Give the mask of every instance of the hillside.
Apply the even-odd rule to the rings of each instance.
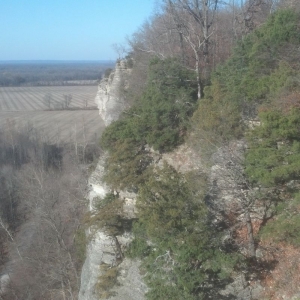
[[[148,61],[147,73],[141,66],[138,53],[133,52],[131,59],[135,62],[127,85],[120,88],[125,99],[130,98],[129,104],[119,118],[106,128],[101,139],[101,144],[107,155],[102,178],[106,185],[106,195],[99,198],[99,203],[88,218],[88,224],[96,227],[115,242],[115,265],[102,261],[98,285],[99,297],[106,298],[116,295],[122,296],[116,286],[123,261],[138,259],[141,263],[140,271],[147,286],[146,299],[298,299],[300,291],[298,286],[299,232],[299,179],[300,174],[299,117],[299,78],[300,14],[294,10],[283,9],[275,12],[261,25],[238,41],[230,57],[199,81],[199,73],[190,70],[177,58],[143,57],[143,62]],[[129,198],[136,204],[134,215],[129,216],[124,209]],[[133,84],[137,76],[144,79],[143,84],[137,87]],[[128,233],[132,242],[123,244],[121,237]],[[199,84],[206,86],[199,94]],[[182,169],[182,164],[189,162],[190,166]]]

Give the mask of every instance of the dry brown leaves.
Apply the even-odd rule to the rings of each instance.
[[[269,250],[267,257],[267,259],[275,259],[277,263],[274,269],[269,272],[263,281],[263,284],[265,288],[265,296],[269,299],[275,300],[286,299],[290,299],[294,295],[300,292],[300,249],[294,247],[284,243],[273,245],[271,241],[268,243],[264,242],[261,246]]]

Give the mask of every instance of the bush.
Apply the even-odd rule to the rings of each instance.
[[[82,266],[85,260],[86,256],[87,238],[86,239],[85,229],[84,227],[80,227],[75,233],[75,237],[74,242],[76,257],[76,262],[81,266]]]
[[[112,194],[107,194],[104,199],[100,199],[97,204],[97,208],[98,208],[97,212],[93,213],[88,213],[85,218],[85,222],[87,226],[95,230],[101,229],[108,235],[114,236],[119,235],[123,233],[125,229],[125,225],[126,221],[123,215],[123,201],[116,196]]]
[[[109,77],[113,71],[113,69],[111,68],[109,68],[105,70],[104,73],[104,78],[109,78]]]
[[[300,179],[300,134],[299,130],[300,126],[300,108],[294,108],[284,114],[277,110],[271,110],[260,112],[260,117],[262,125],[256,128],[248,134],[249,148],[246,157],[245,166],[246,164],[246,172],[251,182],[266,186],[282,185],[293,179]]]
[[[156,170],[141,189],[137,198],[138,218],[133,230],[135,238],[129,249],[130,256],[143,258],[142,267],[146,270],[147,274],[145,278],[149,288],[147,295],[148,299],[186,299],[207,299],[211,297],[217,299],[217,290],[226,281],[236,261],[229,255],[218,250],[220,246],[217,232],[209,226],[207,211],[198,189],[193,184],[193,179],[189,184],[184,176],[166,164],[162,169]],[[194,178],[195,173],[189,175]],[[214,290],[210,287],[214,283]]]
[[[155,59],[150,63],[148,75],[148,82],[145,90],[142,96],[122,117],[107,128],[103,134],[101,145],[105,148],[112,149],[115,142],[129,138],[141,145],[148,144],[156,150],[165,151],[169,151],[181,143],[188,127],[188,122],[195,108],[196,100],[196,89],[194,85],[194,73],[183,68],[176,60],[172,59],[161,60]]]

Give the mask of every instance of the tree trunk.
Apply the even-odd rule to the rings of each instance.
[[[198,99],[201,99],[203,96],[202,90],[203,90],[201,78],[201,74],[199,60],[199,56],[200,55],[196,54],[196,63],[195,68],[197,79],[197,93]]]
[[[124,256],[124,255],[121,249],[121,246],[116,236],[115,235],[113,236],[112,237],[115,243],[116,249],[116,261],[117,265],[123,260]]]
[[[254,259],[256,258],[255,243],[253,231],[253,228],[250,213],[248,208],[246,208],[244,213],[245,217],[246,225],[247,229],[248,247],[248,252],[249,258]]]

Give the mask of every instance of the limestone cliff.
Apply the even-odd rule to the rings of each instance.
[[[109,265],[113,267],[116,265],[117,246],[115,240],[110,236],[100,230],[94,232],[92,228],[87,233],[90,239],[90,241],[87,247],[86,259],[82,269],[81,280],[81,285],[79,295],[79,300],[94,300],[99,299],[96,287],[100,277],[103,273],[99,267],[103,264]],[[139,272],[139,262],[126,259],[118,266],[119,273],[118,280],[119,284],[113,291],[116,296],[109,298],[116,300],[143,300],[146,287]],[[97,167],[90,177],[89,182],[90,190],[88,196],[89,206],[89,210],[93,212],[95,200],[99,201],[102,198],[110,191],[103,181],[103,177],[105,156],[102,156],[99,160]],[[131,236],[129,232],[117,237],[122,249],[131,241]],[[126,198],[124,210],[127,214],[129,218],[134,214],[134,206],[130,204],[133,200],[129,198]]]
[[[90,241],[87,247],[86,259],[82,269],[81,280],[81,285],[78,300],[95,300],[100,298],[96,288],[100,276],[104,274],[100,267],[103,264],[113,267],[117,265],[119,274],[117,279],[120,284],[111,291],[114,296],[109,298],[113,300],[143,300],[146,289],[146,285],[142,282],[142,277],[139,272],[139,262],[125,258],[120,264],[117,264],[117,250],[116,240],[101,230],[96,231],[91,228],[86,232]],[[131,71],[126,68],[126,63],[122,61],[117,64],[115,69],[108,78],[103,79],[99,85],[98,92],[95,101],[98,106],[100,115],[106,126],[118,118],[120,114],[126,107],[124,98],[120,92],[127,85],[127,78]],[[95,206],[95,201],[101,201],[110,190],[103,180],[105,159],[105,154],[100,157],[96,168],[89,178],[89,192],[87,196],[89,205],[88,208],[92,214]],[[135,194],[125,193],[124,192],[119,195],[124,201],[124,212],[128,219],[133,218],[135,214],[135,207],[134,203]],[[122,250],[131,241],[132,237],[129,232],[125,232],[122,236],[116,236],[119,244]]]
[[[212,165],[209,166],[203,162],[198,152],[184,143],[171,153],[159,154],[151,149],[147,149],[155,158],[155,165],[163,165],[164,160],[178,171],[183,173],[191,171],[198,171],[206,174],[209,179],[209,192],[206,198],[208,204],[217,222],[230,212],[233,206],[239,206],[238,198],[247,190],[243,187],[242,176],[237,178],[236,174],[243,174],[243,169],[241,163],[246,146],[243,141],[237,141],[226,147],[220,147],[212,157]],[[92,228],[89,232],[91,240],[87,249],[87,257],[83,267],[81,279],[81,287],[78,300],[93,300],[100,299],[95,288],[102,273],[100,266],[104,263],[112,267],[116,266],[117,252],[117,245],[113,238],[100,231],[92,234]],[[126,103],[120,92],[126,85],[130,71],[125,66],[125,62],[120,62],[114,72],[100,83],[98,93],[95,100],[98,106],[100,115],[103,119],[106,125],[117,119],[122,111],[126,108]],[[147,288],[139,271],[139,262],[125,258],[121,263],[117,265],[119,274],[118,279],[119,285],[112,288],[113,296],[109,299],[118,300],[143,300]],[[225,288],[222,293],[226,298],[235,295],[240,300],[260,299],[262,287],[259,283],[249,284],[244,274],[237,273],[234,282]],[[89,210],[93,212],[95,200],[103,199],[110,190],[103,181],[105,156],[101,156],[96,169],[89,179],[90,191],[88,196],[89,204]],[[124,200],[124,211],[129,220],[135,216],[135,194],[122,191],[118,194]],[[117,237],[122,249],[126,248],[132,239],[132,235],[128,232]],[[256,212],[264,215],[265,211],[256,211]],[[230,238],[230,229],[228,234]]]
[[[130,75],[130,70],[126,66],[126,61],[119,61],[116,66],[114,71],[110,74],[108,78],[104,78],[100,83],[98,87],[98,91],[96,96],[95,101],[98,107],[100,116],[103,120],[106,126],[118,118],[121,112],[125,109],[126,105],[125,98],[122,94],[122,90],[126,89],[128,76]]]

